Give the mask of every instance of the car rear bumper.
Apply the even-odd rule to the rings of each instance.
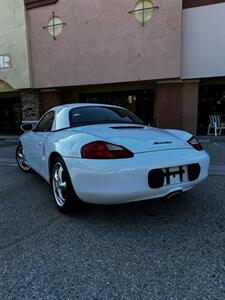
[[[93,160],[70,158],[64,158],[66,164],[69,172],[74,189],[81,200],[85,202],[99,204],[116,204],[143,200],[162,197],[176,191],[185,191],[189,190],[205,179],[208,175],[209,161],[209,155],[204,151],[198,151],[190,149],[177,150],[161,151],[136,154],[133,158],[113,160]],[[151,188],[149,184],[149,171],[156,169],[163,169],[177,167],[182,166],[186,171],[183,181],[175,180],[171,177],[171,181],[168,185],[165,178],[165,184],[159,188]],[[187,166],[193,164],[199,164],[200,168],[200,173],[197,179],[192,181],[188,180],[187,170]]]

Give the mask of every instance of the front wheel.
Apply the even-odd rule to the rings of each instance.
[[[57,158],[54,162],[53,164],[51,178],[51,185],[54,199],[56,204],[58,208],[61,212],[66,213],[70,211],[74,208],[75,204],[77,207],[78,205],[79,200],[74,191],[70,178],[68,171],[64,162],[61,158]]]
[[[31,170],[31,169],[26,160],[25,155],[24,153],[22,144],[21,144],[17,146],[16,153],[16,160],[19,167],[23,172],[29,173]]]

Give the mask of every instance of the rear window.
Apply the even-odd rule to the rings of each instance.
[[[70,126],[73,127],[85,125],[97,124],[112,123],[124,123],[139,124],[143,125],[143,122],[136,116],[131,112],[125,109],[119,108],[99,106],[89,106],[85,107],[75,108],[71,110],[70,111],[69,116],[70,122]]]

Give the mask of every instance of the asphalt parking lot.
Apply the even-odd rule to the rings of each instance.
[[[0,299],[97,299],[172,299],[225,299],[225,174],[214,173],[202,184],[187,194],[181,199],[171,201],[162,199],[120,206],[87,206],[80,211],[72,213],[68,216],[60,214],[55,207],[49,187],[37,174],[24,174],[15,166],[14,155],[16,143],[0,141]],[[218,166],[225,156],[218,155],[215,162]]]

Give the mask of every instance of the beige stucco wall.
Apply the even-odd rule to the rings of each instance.
[[[0,93],[4,91],[10,90],[10,86],[14,89],[19,89],[30,88],[31,84],[30,80],[29,61],[28,46],[27,33],[26,18],[25,13],[24,0],[1,0],[0,3],[0,56],[7,54],[11,56],[12,68],[0,69]]]
[[[182,0],[153,0],[154,4],[159,6],[159,9],[154,11],[152,18],[148,21],[144,27],[135,19],[134,15],[128,13],[134,6],[137,0],[87,0],[83,1],[65,0],[59,0],[56,4],[29,10],[30,35],[32,55],[33,79],[35,88],[70,86],[126,82],[172,78],[180,77],[181,22],[182,10]],[[62,33],[55,41],[44,28],[51,16],[53,10],[66,24]]]

